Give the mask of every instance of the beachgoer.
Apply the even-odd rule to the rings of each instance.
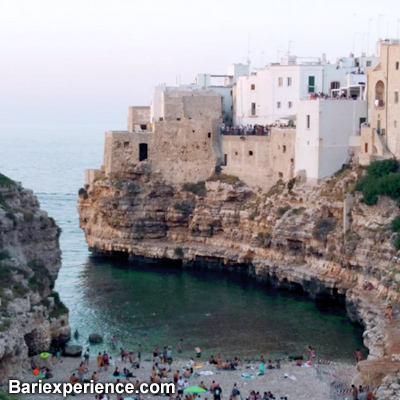
[[[354,400],[358,400],[358,390],[355,386],[354,384],[352,385],[351,386],[351,392],[353,399]]]
[[[183,395],[184,387],[184,382],[185,382],[181,376],[180,376],[177,382],[177,388],[178,396],[181,395]]]
[[[173,361],[172,355],[172,351],[171,347],[168,347],[166,353],[166,360],[169,366],[169,372],[171,372],[171,365]]]
[[[50,368],[46,368],[45,377],[44,379],[49,379],[53,377],[53,375],[49,369]]]
[[[141,362],[142,347],[140,343],[138,346],[138,356],[137,354],[139,362]]]
[[[240,392],[237,388],[237,386],[235,382],[232,390],[231,400],[236,400],[238,395],[240,394]]]
[[[89,353],[89,349],[87,349],[84,354],[84,365],[89,365],[89,359],[90,355]]]
[[[99,378],[97,371],[94,371],[91,378],[94,382],[98,382]]]
[[[79,338],[79,332],[77,328],[74,333],[74,338],[77,339]]]
[[[86,371],[85,366],[84,368],[83,363],[81,363],[78,368],[78,373],[79,381],[82,382],[84,381],[84,375]]]
[[[183,339],[180,339],[177,345],[177,349],[180,354],[182,351],[182,349]]]
[[[104,351],[103,356],[103,366],[105,371],[109,370],[108,369],[109,363],[109,357],[106,351]]]
[[[97,357],[97,360],[98,370],[101,371],[103,366],[103,358],[100,352],[99,353]]]
[[[363,358],[362,351],[361,353],[360,349],[357,348],[355,353],[357,362],[360,362]]]
[[[201,355],[201,348],[199,347],[195,347],[195,349],[194,349],[196,354],[196,358],[200,361]]]
[[[77,377],[75,373],[74,373],[70,376],[69,381],[70,383],[74,384],[78,382],[79,382],[79,378]]]
[[[265,363],[261,361],[260,360],[259,367],[259,375],[264,375],[265,365]]]
[[[116,367],[114,373],[113,371],[113,376],[118,377],[120,375],[118,369],[118,367]]]
[[[222,390],[219,385],[218,383],[214,389],[213,396],[214,394],[214,400],[221,400]]]
[[[159,352],[157,347],[155,347],[153,351],[153,362],[157,362],[158,360],[158,358]]]

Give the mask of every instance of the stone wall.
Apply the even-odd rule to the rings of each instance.
[[[140,132],[150,130],[150,107],[140,107],[136,106],[134,107],[129,107],[128,120],[128,132]]]
[[[295,143],[295,137],[296,131],[293,129],[285,129],[273,128],[270,136],[242,136],[226,135],[222,136],[222,152],[226,160],[226,164],[222,169],[224,173],[236,176],[248,185],[252,187],[260,187],[266,191],[280,179],[286,181],[293,178]]]
[[[221,97],[214,92],[164,92],[164,116],[161,121],[156,121],[152,126],[152,131],[141,132],[123,131],[106,131],[105,136],[104,163],[100,170],[91,170],[86,173],[85,183],[89,184],[95,180],[107,178],[123,178],[130,177],[133,170],[140,161],[146,161],[153,171],[161,173],[168,182],[178,184],[185,182],[194,182],[207,179],[214,171],[216,166],[223,161],[220,157],[219,128],[221,121]],[[132,122],[128,128],[133,129],[131,124],[135,125],[135,118],[144,118],[150,111],[146,108],[131,107],[129,117]],[[140,150],[146,147],[145,152]]]

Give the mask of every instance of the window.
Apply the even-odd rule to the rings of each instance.
[[[286,145],[283,145],[283,153],[286,153]]]
[[[277,102],[277,107],[278,109],[281,108],[281,102]]]
[[[250,151],[248,152],[249,156],[253,156],[253,151]]]
[[[394,128],[397,128],[397,122],[395,119],[394,124]]]
[[[251,90],[255,90],[255,84],[251,84]]]
[[[287,79],[287,86],[292,86],[292,79],[293,78],[289,77]]]
[[[228,157],[227,154],[224,154],[224,166],[227,166],[227,160],[228,162],[227,157]]]
[[[255,116],[256,114],[256,103],[251,103],[251,116]]]
[[[394,93],[394,102],[397,104],[399,101],[399,93],[400,92],[396,91]]]
[[[310,129],[310,115],[307,115],[306,118],[306,125],[307,129]]]
[[[366,61],[366,67],[371,67],[371,61]]]
[[[129,146],[129,142],[124,142],[124,148],[128,148]]]
[[[400,63],[397,61],[395,64],[395,69],[398,70],[399,70],[399,65]]]
[[[330,88],[333,89],[339,89],[340,87],[340,82],[336,81],[332,81],[330,85]]]
[[[292,108],[292,103],[290,100],[288,103],[288,108]]]
[[[315,76],[309,76],[308,79],[308,93],[315,93]]]
[[[367,152],[368,154],[368,143],[365,143],[364,149],[366,154]]]
[[[283,86],[283,79],[284,78],[280,77],[278,79],[278,85],[279,87]]]
[[[208,132],[208,138],[211,138],[211,132]]]

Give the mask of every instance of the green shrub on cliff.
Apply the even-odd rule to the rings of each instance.
[[[391,228],[393,232],[398,233],[394,244],[397,250],[398,249],[399,251],[400,247],[400,215],[393,220],[391,224]]]
[[[186,216],[188,216],[193,213],[194,207],[195,207],[195,203],[189,200],[185,200],[187,201],[179,202],[175,203],[174,205],[174,209],[181,212]]]
[[[362,191],[363,195],[363,201],[369,205],[373,205],[377,203],[379,195],[384,195],[396,200],[400,200],[400,181],[399,162],[394,159],[390,159],[391,160],[375,161],[367,168],[367,174],[356,183],[355,190],[358,191]]]
[[[221,182],[233,185],[238,185],[236,186],[243,185],[243,183],[238,177],[231,175],[219,173],[214,173],[211,177],[206,180],[209,181],[221,181]]]
[[[0,187],[11,187],[15,186],[16,182],[11,179],[0,173]]]
[[[184,191],[188,191],[192,193],[201,197],[205,197],[207,192],[206,191],[205,181],[200,181],[196,183],[187,183],[183,184],[183,189]]]

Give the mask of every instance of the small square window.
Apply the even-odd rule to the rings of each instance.
[[[366,67],[371,67],[371,61],[366,61]]]
[[[278,109],[281,108],[281,102],[277,102],[277,107]]]
[[[253,156],[253,151],[250,151],[248,152],[249,156]]]
[[[288,103],[288,108],[292,108],[292,103],[290,100]]]
[[[399,70],[399,67],[400,63],[397,61],[395,64],[396,71],[397,70]]]
[[[255,84],[251,84],[251,90],[255,90]]]
[[[289,77],[287,79],[287,86],[292,86],[292,79],[293,78]]]
[[[286,145],[283,145],[283,153],[286,153]]]
[[[394,93],[394,102],[397,104],[399,101],[399,93],[400,92],[396,91]]]
[[[279,87],[283,86],[283,78],[282,77],[278,77],[278,85]]]
[[[394,128],[397,128],[397,122],[395,119],[394,124]]]
[[[310,115],[307,115],[306,118],[306,125],[307,129],[310,129]]]

